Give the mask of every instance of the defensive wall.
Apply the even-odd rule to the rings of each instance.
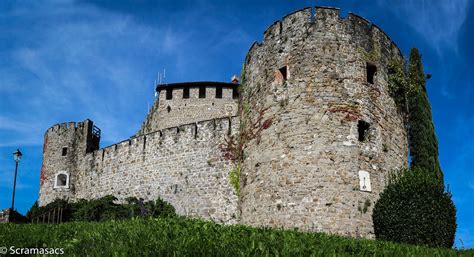
[[[46,160],[43,165],[39,205],[44,205],[58,198],[74,201],[81,199],[93,199],[109,195],[113,195],[122,200],[132,196],[146,200],[154,200],[160,197],[173,205],[179,214],[210,219],[225,223],[235,223],[237,214],[237,195],[228,181],[228,173],[232,167],[231,163],[223,157],[221,146],[229,136],[237,131],[239,125],[237,117],[229,117],[198,122],[164,129],[129,139],[107,147],[86,152],[84,147],[80,148],[73,144],[65,144],[68,138],[75,138],[74,142],[80,142],[86,135],[92,122],[88,120],[80,123],[65,123],[56,125],[46,131],[44,155]],[[59,173],[67,175],[68,184],[62,186],[57,181]],[[63,147],[75,148],[75,152],[69,152],[63,157],[62,152]],[[53,156],[60,158],[54,160]]]

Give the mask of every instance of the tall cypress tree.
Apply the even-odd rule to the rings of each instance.
[[[409,137],[410,145],[411,167],[418,167],[434,173],[436,177],[443,181],[443,177],[438,158],[438,144],[432,120],[432,114],[430,105],[426,90],[426,76],[423,70],[423,65],[421,60],[421,56],[417,48],[412,48],[410,54],[408,71],[409,91],[408,103],[409,111]]]

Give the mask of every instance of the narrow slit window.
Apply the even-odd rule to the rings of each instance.
[[[377,67],[373,64],[372,63],[368,63],[366,64],[367,76],[367,82],[371,84],[374,84],[374,79],[377,71]]]
[[[171,107],[169,106],[167,106],[167,112],[170,113],[171,111]]]
[[[281,68],[280,67],[279,71],[281,74],[283,78],[283,81],[286,81],[287,79],[288,73],[287,66],[285,66]]]
[[[199,87],[199,98],[205,98],[206,96],[206,88],[204,87]]]
[[[232,93],[233,99],[237,99],[239,98],[239,94],[238,89],[237,87],[234,87],[232,91]]]
[[[370,124],[368,122],[361,120],[359,120],[358,123],[358,140],[361,142],[365,141],[367,138],[368,131],[370,127]]]
[[[172,94],[173,90],[170,88],[166,90],[166,98],[167,100],[171,100],[172,98]]]
[[[183,91],[183,97],[184,99],[188,99],[190,96],[190,89],[188,88],[184,88]]]
[[[222,94],[223,90],[221,87],[216,87],[216,93],[215,97],[218,98],[222,98]]]
[[[63,147],[62,150],[62,156],[67,156],[68,147],[67,149],[67,147]]]

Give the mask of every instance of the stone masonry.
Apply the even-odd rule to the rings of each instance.
[[[320,231],[357,236],[373,237],[371,212],[379,193],[383,190],[388,172],[407,165],[407,137],[404,122],[388,92],[387,64],[392,59],[401,60],[402,56],[398,48],[381,30],[364,19],[353,14],[344,19],[339,16],[339,10],[332,8],[317,8],[314,17],[310,7],[285,16],[267,29],[262,43],[254,43],[247,55],[244,68],[245,80],[241,89],[243,110],[240,116],[244,133],[251,133],[259,119],[272,124],[246,143],[242,165],[241,194],[242,223],[260,226],[265,225],[290,228],[297,227],[305,230]]]
[[[173,205],[179,214],[213,220],[220,223],[293,228],[373,238],[373,228],[371,215],[374,204],[385,185],[389,172],[408,165],[408,147],[404,116],[398,112],[393,99],[389,96],[387,66],[391,60],[402,60],[402,53],[383,31],[363,18],[353,14],[341,19],[338,9],[318,7],[299,10],[274,23],[264,33],[264,40],[251,46],[244,64],[242,85],[216,82],[192,82],[158,85],[156,90],[159,95],[137,134],[122,142],[99,149],[100,131],[90,120],[58,124],[45,131],[39,205],[44,205],[58,198],[74,201],[112,195],[121,200],[131,196],[151,201],[160,197]],[[240,160],[234,161],[225,154],[224,146],[233,140],[244,149]],[[229,172],[241,167],[240,194],[229,183]],[[240,93],[240,100],[236,90],[238,86]]]

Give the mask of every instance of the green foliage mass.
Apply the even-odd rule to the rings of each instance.
[[[373,215],[374,228],[377,239],[405,243],[421,245],[427,245],[433,247],[452,247],[454,240],[456,228],[456,210],[450,193],[444,191],[444,186],[434,174],[423,169],[416,167],[409,170],[402,170],[399,174],[392,177],[388,185],[382,193],[374,208]]]
[[[28,224],[23,225],[11,224],[0,224],[0,246],[31,247],[57,247],[64,248],[66,256],[241,256],[441,256],[472,256],[472,253],[447,249],[433,248],[362,239],[357,239],[319,233],[307,233],[290,230],[256,228],[240,225],[225,226],[206,221],[186,219],[181,217],[171,218],[135,218],[130,220],[99,222],[75,222],[56,225]]]
[[[434,173],[436,177],[442,181],[443,177],[438,158],[438,144],[432,120],[431,108],[426,90],[426,75],[423,70],[423,65],[421,60],[421,56],[417,48],[413,48],[410,53],[408,76],[409,86],[412,90],[412,92],[408,99],[409,111],[409,138],[410,144],[411,166],[423,168],[428,171]]]
[[[231,185],[233,186],[236,193],[239,198],[240,196],[240,184],[241,170],[241,166],[239,162],[237,165],[237,166],[232,169],[229,173],[229,180]]]
[[[29,220],[35,222],[35,218],[56,208],[63,208],[63,221],[104,221],[114,219],[126,219],[141,216],[141,217],[148,216],[152,217],[175,216],[175,210],[173,206],[161,199],[154,201],[143,202],[135,198],[127,198],[125,203],[121,204],[116,204],[117,198],[110,195],[98,199],[90,200],[86,200],[82,199],[74,203],[69,203],[63,200],[58,199],[51,203],[39,208],[37,202],[33,205],[26,215]]]
[[[414,244],[422,244],[437,247],[449,247],[453,246],[456,227],[456,211],[450,193],[444,190],[443,176],[438,159],[438,144],[432,120],[431,108],[426,90],[426,80],[427,76],[424,72],[420,52],[412,48],[407,69],[403,67],[403,62],[392,61],[389,65],[389,85],[390,92],[399,110],[407,116],[409,146],[411,161],[410,170],[403,170],[399,176],[394,177],[382,193],[374,208],[373,215],[374,228],[377,239]]]
[[[410,89],[408,85],[408,80],[404,68],[402,61],[395,60],[391,60],[388,65],[389,90],[390,94],[394,100],[398,109],[402,113],[408,113],[408,102],[407,98],[410,93]]]
[[[443,182],[443,176],[438,157],[438,144],[432,119],[432,113],[430,104],[426,89],[426,78],[430,76],[424,73],[421,56],[417,48],[411,50],[407,70],[404,66],[402,61],[393,60],[388,64],[389,86],[389,91],[395,102],[400,112],[407,114],[407,120],[411,163],[411,167],[417,167],[425,169],[426,171],[434,173],[439,180]]]

